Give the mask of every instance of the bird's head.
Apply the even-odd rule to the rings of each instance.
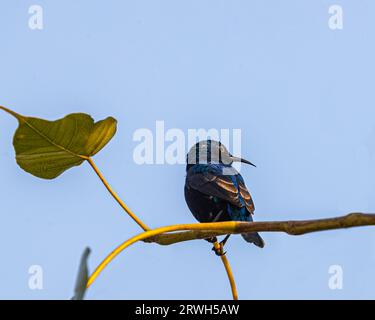
[[[202,140],[194,145],[190,150],[187,156],[187,170],[191,167],[196,164],[217,164],[232,165],[233,162],[240,162],[245,163],[251,165],[255,167],[251,162],[241,158],[231,155],[225,146],[220,142],[213,140]]]

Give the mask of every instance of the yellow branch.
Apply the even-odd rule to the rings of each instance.
[[[165,233],[179,231],[202,231],[197,235],[209,238],[215,236],[227,234],[234,234],[250,232],[285,232],[291,235],[299,235],[311,232],[354,227],[375,225],[375,214],[352,213],[342,217],[324,219],[301,221],[260,222],[236,222],[232,221],[228,222],[185,224],[163,227],[144,232],[126,241],[115,249],[111,254],[107,256],[90,277],[88,281],[88,286],[90,286],[107,265],[120,253],[126,248],[134,243],[148,238],[155,239],[162,239],[162,237],[155,237]],[[178,236],[179,242],[183,240],[180,233]],[[191,233],[186,234],[191,235]]]
[[[136,242],[161,234],[168,232],[188,230],[207,230],[207,228],[217,228],[216,223],[199,223],[195,224],[176,225],[158,228],[152,230],[146,231],[131,238],[123,243],[108,255],[96,269],[90,277],[86,286],[89,287],[95,280],[108,264],[120,253],[125,249]],[[232,229],[236,222],[226,222],[225,225],[232,225]],[[224,235],[226,231],[219,228],[219,232]]]
[[[192,228],[188,231],[182,232],[167,233],[145,239],[144,242],[154,242],[163,245],[169,245],[180,242],[208,238],[228,234],[234,234],[250,232],[284,232],[290,235],[300,235],[314,232],[356,227],[375,225],[375,214],[353,213],[344,216],[332,218],[311,220],[290,221],[248,222],[233,222],[201,223],[203,227],[199,229]]]
[[[226,256],[227,255],[223,255],[222,257],[221,255],[221,259],[225,268],[230,283],[233,299],[234,300],[238,300],[238,296],[235,282],[232,271],[230,267],[229,262]]]
[[[225,268],[231,288],[233,299],[234,300],[238,300],[238,296],[236,286],[231,268],[228,260],[225,254],[224,254],[220,256],[223,264]],[[221,245],[216,241],[213,245],[214,245],[216,251],[217,250],[222,251],[223,249]]]

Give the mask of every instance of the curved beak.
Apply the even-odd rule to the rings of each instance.
[[[240,162],[251,165],[252,166],[256,167],[256,165],[255,165],[249,161],[238,157],[231,156],[231,159],[235,162]]]

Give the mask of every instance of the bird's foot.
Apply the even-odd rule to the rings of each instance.
[[[217,256],[221,256],[225,255],[226,252],[223,251],[223,247],[225,243],[225,241],[223,244],[223,241],[219,243],[217,237],[206,238],[205,240],[213,244],[212,252],[213,250]]]
[[[212,249],[218,257],[219,256],[223,256],[227,253],[224,250],[224,246],[222,242],[219,243],[215,242],[213,247]]]
[[[218,237],[213,237],[205,239],[207,241],[211,243],[214,243],[218,241],[217,238]]]
[[[229,238],[230,236],[230,234],[229,234],[219,243],[217,243],[217,238],[215,237],[216,242],[215,240],[213,243],[214,245],[212,249],[215,253],[216,255],[221,256],[225,255],[227,253],[225,252],[224,251],[224,246]]]

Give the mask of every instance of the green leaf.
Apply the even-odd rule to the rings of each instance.
[[[89,275],[88,266],[88,259],[90,252],[91,254],[91,250],[88,246],[82,254],[78,272],[74,291],[74,295],[71,300],[83,300],[84,298],[87,287],[87,283]]]
[[[19,126],[16,131],[13,139],[13,143],[16,154],[16,160],[19,166],[24,170],[35,176],[46,179],[51,179],[55,178],[71,167],[80,165],[85,160],[94,155],[98,152],[109,142],[116,132],[117,121],[113,118],[109,117],[104,120],[95,123],[91,116],[83,113],[78,113],[70,114],[63,118],[55,121],[49,121],[37,118],[22,116],[4,107],[0,106],[1,109],[14,116],[19,121]]]

